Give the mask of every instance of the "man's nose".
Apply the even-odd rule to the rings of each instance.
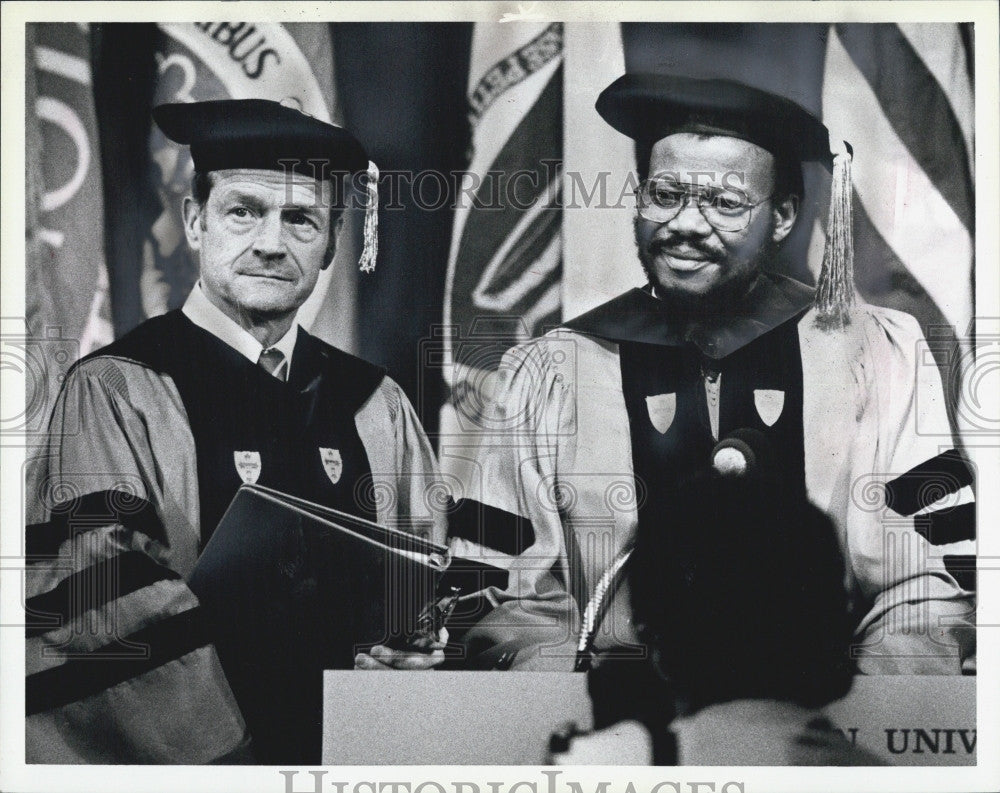
[[[283,257],[287,253],[283,234],[284,232],[280,213],[274,212],[269,212],[264,214],[259,224],[253,246],[254,253],[260,257],[270,259]]]
[[[707,221],[698,206],[699,197],[687,195],[676,216],[667,222],[668,229],[680,234],[688,234],[698,236],[709,236],[713,230],[711,226]]]

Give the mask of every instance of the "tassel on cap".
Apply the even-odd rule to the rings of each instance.
[[[851,164],[854,150],[849,143],[843,140],[843,149],[834,155],[834,159],[826,240],[820,275],[816,291],[815,303],[818,313],[816,322],[819,327],[830,330],[842,328],[850,323],[850,310],[854,303],[852,187]]]
[[[359,269],[363,272],[370,273],[374,271],[378,250],[378,190],[379,170],[373,161],[369,161],[366,176],[366,191],[367,195],[363,236],[363,248],[359,263]]]

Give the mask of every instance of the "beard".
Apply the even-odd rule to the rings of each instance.
[[[695,318],[731,314],[756,283],[760,275],[776,258],[778,246],[773,240],[774,221],[770,222],[768,232],[760,246],[749,254],[745,262],[733,262],[726,251],[721,251],[707,244],[701,239],[677,235],[643,244],[639,229],[640,220],[637,216],[634,220],[634,239],[642,268],[657,297],[675,311]],[[698,294],[665,282],[658,276],[655,265],[656,257],[665,249],[676,247],[679,243],[725,269],[725,276],[708,291]]]

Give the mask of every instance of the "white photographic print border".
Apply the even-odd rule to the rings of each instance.
[[[25,446],[0,437],[0,787],[3,791],[265,791],[277,793],[555,793],[596,790],[606,793],[777,793],[781,791],[974,791],[1000,788],[1000,754],[986,747],[1000,745],[1000,532],[1000,499],[993,483],[1000,481],[1000,437],[988,429],[969,437],[966,450],[978,473],[978,658],[977,695],[978,765],[967,767],[813,768],[681,767],[542,767],[404,766],[296,768],[249,766],[77,766],[25,765],[24,758],[23,482]],[[656,21],[661,22],[971,22],[975,24],[975,338],[982,355],[974,367],[979,383],[976,397],[986,416],[995,416],[1000,400],[997,360],[1000,329],[1000,155],[998,25],[998,8],[993,2],[790,2],[335,2],[317,3],[58,2],[50,3],[5,2],[2,7],[2,228],[0,311],[6,329],[25,326],[25,179],[25,25],[31,22],[190,21],[230,18],[276,22],[501,21],[505,15],[582,22]],[[3,371],[0,389],[4,417],[22,414],[25,405],[24,380]]]

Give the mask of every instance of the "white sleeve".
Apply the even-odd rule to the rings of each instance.
[[[876,441],[875,472],[854,472],[858,475],[875,473],[882,485],[885,500],[877,510],[855,498],[847,523],[847,542],[852,571],[867,609],[858,626],[859,667],[863,672],[888,673],[958,674],[974,650],[974,602],[972,594],[961,587],[947,567],[954,560],[974,555],[975,511],[971,469],[953,444],[939,370],[930,357],[915,319],[901,312],[868,307],[859,312],[864,344],[867,396],[863,406],[861,433]]]
[[[544,338],[508,351],[501,362],[492,406],[486,418],[487,435],[476,451],[472,488],[452,521],[452,534],[459,533],[466,543],[508,551],[509,579],[507,589],[491,588],[482,593],[495,608],[465,635],[465,646],[486,665],[523,669],[572,670],[579,609],[568,588],[569,572],[562,522],[557,511],[543,508],[544,495],[540,490],[554,480],[560,438],[568,434],[567,422],[573,422],[573,412],[566,404],[570,389],[558,366],[552,365],[550,343]]]

